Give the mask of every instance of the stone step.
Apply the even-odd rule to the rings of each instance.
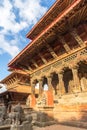
[[[87,122],[77,121],[68,121],[66,122],[59,122],[58,124],[66,125],[67,126],[72,126],[82,128],[86,128],[87,130]]]
[[[0,126],[0,130],[10,130],[11,125],[10,127],[10,125],[3,125],[5,126]]]

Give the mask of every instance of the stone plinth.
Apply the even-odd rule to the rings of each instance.
[[[27,116],[27,118],[25,119],[28,119],[21,124],[22,125],[18,124],[12,124],[10,130],[33,130],[32,125],[31,121],[32,123],[32,116]]]
[[[56,123],[53,117],[53,107],[48,107],[44,106],[46,107],[39,107],[39,112],[37,114],[37,119],[35,123],[35,125],[40,126],[38,127],[42,127],[54,124]]]
[[[53,111],[54,107],[52,105],[51,107],[47,106],[40,106],[38,107],[39,111],[40,111],[47,114],[48,116],[53,118]]]
[[[25,114],[31,113],[33,110],[31,107],[26,107],[28,106],[24,107],[24,110]]]
[[[76,122],[77,121],[86,122],[87,120],[87,92],[83,93],[79,93],[73,94],[62,96],[60,97],[62,98],[58,98],[58,103],[55,107],[54,110],[53,114],[54,112],[54,118],[58,120],[58,122],[69,122],[67,121],[71,122],[69,121],[73,122],[72,121]]]
[[[10,130],[10,125],[2,125],[4,126],[0,126],[0,130]]]

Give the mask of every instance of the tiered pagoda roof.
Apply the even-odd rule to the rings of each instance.
[[[1,83],[6,85],[7,89],[7,92],[23,93],[27,94],[31,93],[31,88],[29,86],[29,76],[25,73],[22,72],[20,73],[16,71],[15,71],[9,75],[1,81]]]
[[[82,30],[81,34],[84,32],[84,28],[78,25],[84,24],[85,25],[87,21],[87,5],[86,0],[57,0],[55,3],[49,10],[42,18],[33,28],[27,35],[27,39],[28,38],[32,39],[31,43],[30,43],[13,59],[8,65],[9,68],[16,69],[25,70],[31,73],[39,68],[40,68],[52,62],[58,58],[62,56],[60,55],[64,53],[63,58],[69,51],[70,53],[74,45],[76,45],[76,41],[73,39],[69,33],[72,29],[72,28],[76,28],[80,36],[80,32],[79,30]],[[70,42],[69,39],[72,42],[69,44],[69,48],[64,47],[62,44],[62,39],[64,39],[65,38],[66,43]]]

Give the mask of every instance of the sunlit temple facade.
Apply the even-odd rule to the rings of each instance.
[[[14,73],[14,70],[17,70],[17,72],[24,72],[26,76],[23,79],[23,91],[27,91],[25,89],[25,82],[27,81],[27,85],[29,88],[28,95],[26,97],[26,104],[36,110],[39,111],[39,110],[45,112],[49,115],[56,119],[60,122],[67,121],[77,121],[75,120],[83,121],[87,120],[87,4],[86,0],[57,0],[54,4],[39,21],[31,30],[26,36],[27,38],[31,39],[31,41],[8,65],[9,69]],[[13,79],[10,75],[11,79],[10,81],[2,80],[6,82],[3,83],[11,82],[9,84],[13,86],[14,77]],[[16,78],[19,80],[21,76],[20,76]],[[21,94],[21,90],[20,88],[20,92]],[[20,82],[21,84],[21,79]]]

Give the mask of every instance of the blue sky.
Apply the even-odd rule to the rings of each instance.
[[[26,35],[29,31],[34,25],[44,14],[56,0],[0,0],[0,80],[4,79],[7,75],[9,75],[7,64],[29,43],[29,39],[26,38]]]

